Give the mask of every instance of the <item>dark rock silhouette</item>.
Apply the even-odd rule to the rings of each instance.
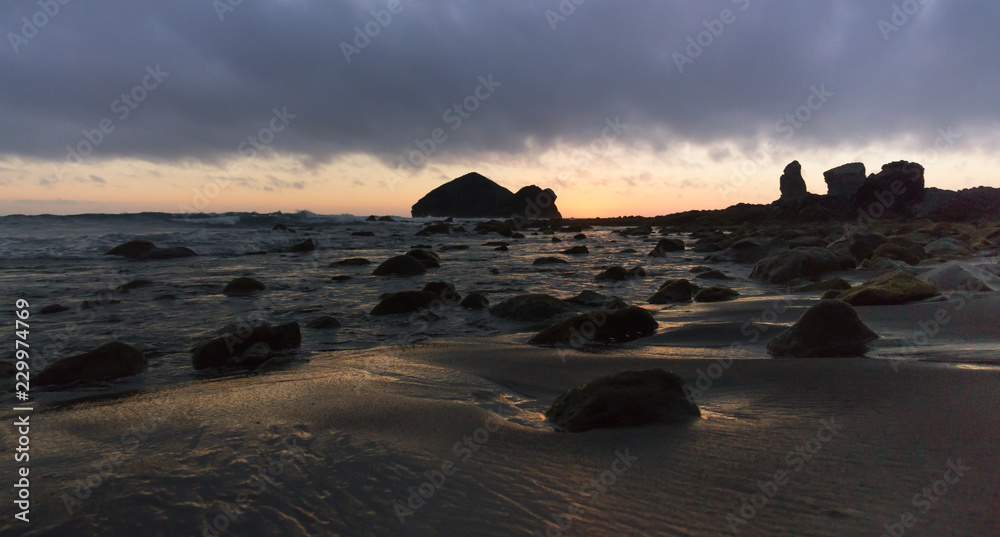
[[[848,200],[852,199],[860,186],[864,183],[866,176],[865,167],[863,163],[849,163],[837,167],[824,172],[824,178],[828,188],[828,195],[841,198]]]
[[[903,161],[898,161],[883,165],[879,173],[870,175],[856,192],[853,203],[854,209],[874,219],[893,217],[910,218],[925,198],[924,185],[924,169],[920,164]]]
[[[562,218],[555,204],[556,194],[550,189],[542,189],[533,185],[525,187],[514,193],[480,174],[472,172],[434,189],[413,205],[411,212],[413,217],[503,218],[519,217],[532,219],[539,218]]]
[[[769,352],[778,356],[805,357],[848,357],[864,355],[868,343],[879,337],[861,321],[856,311],[849,304],[836,300],[822,300],[805,312],[795,324],[777,335],[767,346]]]
[[[192,352],[192,366],[197,369],[227,365],[236,365],[253,369],[270,359],[270,352],[299,346],[301,342],[300,326],[295,321],[278,325],[263,324],[247,332],[239,330],[227,333],[221,337],[206,340],[198,344]],[[267,352],[250,352],[255,348]]]
[[[44,370],[32,380],[39,385],[58,385],[67,384],[79,381],[94,381],[111,379],[134,375],[144,370],[148,362],[143,353],[131,346],[120,342],[111,342],[103,345],[89,352],[60,359]]]
[[[780,189],[781,195],[780,199],[786,200],[804,197],[808,193],[806,185],[801,173],[801,165],[797,160],[791,162],[786,166],[780,179]]]

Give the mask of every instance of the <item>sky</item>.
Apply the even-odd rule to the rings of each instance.
[[[821,172],[847,162],[863,162],[870,173],[897,159],[923,163],[927,186],[951,189],[999,185],[997,148],[1000,144],[1000,3],[962,0],[767,2],[760,0],[650,1],[570,0],[486,1],[384,0],[362,1],[298,0],[7,0],[0,7],[0,214],[60,214],[141,212],[310,211],[323,214],[385,214],[406,216],[420,196],[449,180],[474,170],[513,190],[531,184],[555,190],[564,217],[666,214],[691,209],[722,208],[739,202],[768,203],[779,197],[778,179],[787,162],[799,160],[810,192],[827,193]]]

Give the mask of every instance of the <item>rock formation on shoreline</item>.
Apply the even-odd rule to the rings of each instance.
[[[550,189],[543,189],[534,185],[527,186],[514,193],[476,172],[472,172],[449,182],[431,191],[414,204],[411,211],[413,217],[503,218],[562,218],[555,204],[556,194]]]

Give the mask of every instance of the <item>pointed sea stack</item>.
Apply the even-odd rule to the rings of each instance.
[[[518,217],[533,219],[539,218],[560,219],[561,215],[555,205],[556,194],[550,189],[542,189],[534,185],[527,186],[514,193],[480,174],[472,172],[449,182],[431,191],[412,206],[412,217],[504,218]]]

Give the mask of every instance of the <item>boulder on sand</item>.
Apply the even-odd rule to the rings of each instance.
[[[898,305],[923,300],[938,295],[937,291],[933,285],[922,280],[911,274],[901,271],[894,271],[882,275],[850,290],[838,298],[854,306],[889,305]]]
[[[692,295],[697,291],[698,287],[686,279],[676,279],[667,281],[659,287],[659,290],[647,301],[651,304],[664,304],[678,302],[688,302],[692,300]]]
[[[636,306],[629,306],[620,309],[606,310],[597,310],[584,314],[577,315],[548,327],[530,339],[528,343],[542,345],[553,345],[560,344],[578,347],[592,342],[605,343],[615,342],[619,343],[654,334],[659,324],[647,310]]]
[[[1000,291],[1000,278],[986,270],[982,267],[968,262],[956,261],[949,261],[921,275],[920,279],[931,284],[939,291],[943,292],[966,291]]]
[[[128,344],[117,342],[110,342],[86,353],[67,357],[56,361],[31,380],[42,386],[70,384],[79,381],[96,381],[114,379],[134,375],[145,369],[148,362],[143,353]]]
[[[371,274],[378,276],[394,275],[407,277],[425,274],[426,270],[425,266],[420,261],[413,257],[408,255],[403,255],[390,258],[379,265]]]
[[[512,297],[488,309],[492,315],[505,319],[519,321],[542,321],[556,316],[576,312],[575,307],[568,302],[545,294],[529,294]]]
[[[805,312],[794,325],[781,332],[770,341],[767,348],[770,353],[777,356],[806,357],[851,357],[864,355],[868,343],[879,337],[863,323],[852,306],[839,300],[822,300]]]
[[[740,295],[738,292],[730,288],[724,287],[707,287],[699,289],[694,297],[694,302],[717,302],[731,300],[736,298]]]
[[[799,278],[811,278],[818,277],[827,272],[841,270],[841,262],[836,254],[825,248],[798,248],[775,252],[756,263],[751,273],[750,278],[773,284],[784,284]]]
[[[246,359],[251,357],[245,354],[254,344],[263,343],[267,345],[269,349],[275,351],[299,346],[301,342],[301,334],[299,325],[295,321],[278,325],[263,324],[250,330],[240,330],[228,332],[221,337],[206,340],[198,344],[192,352],[192,366],[196,369],[224,366],[233,359],[233,365],[239,365],[243,367],[254,368],[260,365],[266,361],[267,355],[256,359]]]
[[[585,385],[568,390],[559,396],[545,413],[546,419],[559,429],[571,432],[579,432],[597,428],[626,427],[660,423],[675,423],[687,421],[701,415],[698,407],[686,396],[684,381],[674,373],[663,369],[653,369],[640,371],[626,371],[599,378]]]

